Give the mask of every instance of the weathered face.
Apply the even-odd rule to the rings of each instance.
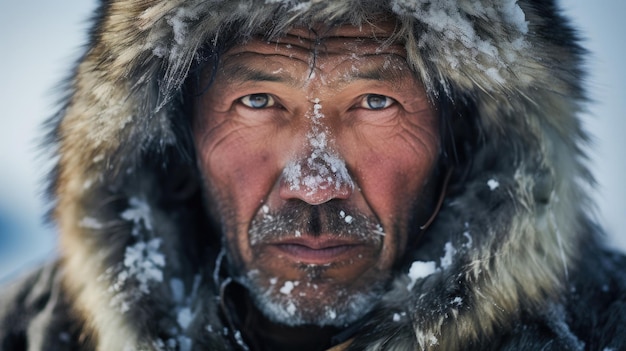
[[[342,26],[320,34],[304,29],[291,30],[287,36],[273,41],[251,40],[224,53],[210,89],[199,96],[194,107],[194,137],[213,215],[222,225],[228,258],[261,310],[272,320],[287,324],[343,325],[355,320],[370,310],[389,280],[392,267],[402,255],[413,225],[431,214],[426,209],[431,202],[428,182],[438,155],[438,124],[421,84],[412,74],[405,60],[405,51],[402,45],[383,43],[389,32],[385,25],[373,27]]]

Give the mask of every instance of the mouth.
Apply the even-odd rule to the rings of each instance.
[[[352,240],[340,239],[329,237],[300,237],[286,239],[269,244],[269,245],[277,254],[296,262],[300,263],[322,265],[358,257],[366,247],[362,242]]]

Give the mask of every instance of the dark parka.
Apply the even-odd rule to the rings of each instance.
[[[236,301],[228,284],[227,263],[221,261],[219,231],[208,221],[200,192],[188,117],[187,90],[196,80],[199,67],[212,67],[226,49],[254,35],[279,36],[294,25],[374,22],[384,16],[396,18],[398,38],[406,45],[408,63],[423,83],[442,120],[442,169],[453,169],[444,202],[435,221],[409,248],[388,289],[370,313],[333,340],[348,350],[622,350],[626,348],[626,259],[602,248],[599,227],[591,220],[592,206],[587,191],[592,180],[584,164],[585,135],[578,117],[585,104],[583,52],[572,29],[551,0],[394,0],[390,1],[208,0],[104,0],[97,13],[87,49],[68,82],[67,99],[61,111],[50,121],[51,131],[47,147],[59,159],[51,176],[52,216],[60,231],[60,259],[2,290],[0,301],[0,347],[4,350],[234,350],[256,348],[254,328],[243,328],[229,307]],[[413,268],[434,263],[435,273],[417,277]]]

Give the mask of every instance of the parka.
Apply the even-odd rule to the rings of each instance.
[[[207,219],[191,137],[187,88],[200,68],[216,64],[224,51],[256,35],[276,39],[295,26],[311,26],[317,23],[361,25],[382,17],[394,19],[413,74],[419,77],[442,122],[441,166],[449,170],[446,190],[437,216],[410,246],[377,304],[358,322],[348,326],[325,346],[340,350],[620,350],[626,348],[626,257],[604,247],[602,226],[591,217],[593,176],[585,163],[586,134],[580,116],[586,105],[584,61],[586,54],[573,27],[553,0],[375,0],[300,1],[296,0],[237,1],[215,0],[102,0],[96,13],[86,50],[69,77],[64,105],[50,120],[46,151],[57,160],[49,176],[50,215],[60,234],[60,257],[0,290],[0,349],[5,350],[263,350],[252,325],[244,325],[233,310],[239,287],[229,285],[228,269],[223,259],[219,229]]]

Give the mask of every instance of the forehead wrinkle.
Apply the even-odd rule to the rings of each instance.
[[[391,56],[392,60],[389,65],[385,65],[385,63],[377,64],[373,67],[367,67],[354,70],[350,70],[349,74],[342,75],[341,80],[342,83],[349,83],[358,80],[394,81],[400,81],[405,79],[407,70],[412,75],[414,74],[406,63],[405,58],[401,55],[393,53],[385,54],[375,54],[369,54],[361,55],[360,58],[374,57],[378,58],[386,56]],[[402,63],[402,70],[397,68],[397,63]]]
[[[226,79],[232,82],[271,82],[284,83],[294,87],[297,86],[295,79],[289,75],[278,73],[269,72],[266,68],[258,68],[239,62],[227,61],[221,69],[221,73],[226,77]]]

